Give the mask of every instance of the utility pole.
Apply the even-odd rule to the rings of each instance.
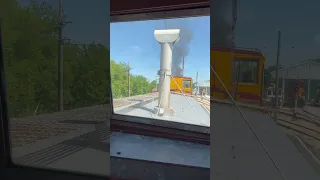
[[[281,43],[281,31],[278,31],[278,39],[277,50],[277,54],[276,71],[276,76],[275,93],[276,93],[275,96],[275,106],[276,110],[275,115],[275,121],[277,121],[277,117],[278,105],[279,102],[278,101],[279,97],[278,99],[279,92],[278,94],[279,88],[279,61],[280,57]]]
[[[239,66],[238,71],[236,71],[236,67],[237,61],[234,56],[235,42],[235,30],[237,19],[237,0],[232,0],[232,32],[231,36],[232,40],[231,39],[232,43],[231,45],[232,47],[232,55],[233,69],[234,72],[233,72],[236,82],[236,86],[237,87],[233,88],[234,94],[234,99],[236,102],[237,98],[238,88],[239,82],[240,64],[239,62]]]
[[[131,68],[129,62],[128,63],[128,67],[127,71],[128,79],[128,97],[130,97],[130,72]]]
[[[156,82],[156,91],[158,88],[158,75],[157,75],[155,80]]]
[[[182,75],[184,75],[184,57],[183,55],[182,64]]]
[[[62,4],[62,0],[59,0],[59,2],[58,9],[59,7],[58,14],[59,22],[58,47],[58,109],[59,111],[63,111],[63,42],[64,44],[62,34],[64,24],[63,19]]]

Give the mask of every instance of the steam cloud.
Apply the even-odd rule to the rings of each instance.
[[[183,76],[183,61],[186,61],[187,58],[186,58],[189,53],[189,44],[193,37],[193,33],[191,29],[187,28],[179,28],[180,30],[180,39],[178,43],[174,45],[173,51],[172,68],[172,75],[175,76]]]

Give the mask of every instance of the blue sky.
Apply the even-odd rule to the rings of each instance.
[[[110,45],[111,59],[120,62],[129,62],[132,68],[132,73],[142,75],[152,80],[156,78],[157,72],[160,68],[160,44],[155,39],[153,30],[171,28],[188,27],[193,33],[193,37],[189,44],[189,53],[185,58],[185,67],[184,76],[192,77],[195,78],[198,70],[198,75],[199,81],[210,80],[210,50],[209,52],[210,44],[210,20],[209,15],[205,17],[184,18],[179,19],[161,20],[127,22],[113,23],[110,26]]]
[[[237,46],[249,48],[258,48],[262,50],[266,57],[266,65],[274,65],[276,61],[277,29],[282,31],[282,45],[280,61],[283,65],[288,66],[310,58],[316,58],[320,57],[320,0],[309,0],[305,1],[297,0],[270,0],[266,1],[248,0],[239,0],[239,10],[238,21],[236,29],[236,42]],[[63,6],[68,18],[72,23],[67,25],[64,31],[65,36],[72,39],[77,42],[86,43],[93,41],[99,41],[104,45],[109,46],[109,42],[114,43],[113,38],[109,39],[109,35],[110,31],[109,26],[109,9],[110,5],[108,0],[97,0],[91,1],[85,0],[69,1],[63,0]],[[196,32],[202,31],[209,32],[209,22],[206,27],[198,26],[203,21],[195,22],[196,26],[191,26],[194,31],[194,38],[192,44],[197,43],[203,37]],[[152,33],[155,28],[164,28],[164,23],[159,20],[159,23],[153,22],[153,26],[149,25],[142,25],[147,29],[143,32],[150,31],[148,42],[143,43],[156,43]],[[190,60],[186,58],[186,68],[190,69],[190,67],[195,68],[199,65],[194,58],[197,54],[209,54],[209,46],[208,51],[203,53],[199,53],[192,49],[189,56]],[[140,56],[143,54],[151,58],[149,61],[155,61],[150,55],[158,56],[160,47],[156,45],[144,48],[152,48],[154,53],[141,51]],[[57,0],[36,0],[39,2],[47,1],[55,7],[57,7]],[[111,52],[112,57],[116,60],[129,61],[124,57],[114,57],[115,53]],[[117,56],[124,56],[129,53],[130,47]],[[18,2],[25,4],[31,0],[18,0]],[[140,43],[142,44],[141,40],[137,43],[132,43],[132,48]],[[201,45],[209,43],[206,39]],[[139,72],[134,66],[133,72]],[[125,29],[115,33],[129,30]],[[199,70],[202,76],[206,76]],[[194,77],[196,73],[189,75]],[[151,66],[148,61],[146,65]],[[115,51],[120,51],[118,47]],[[157,64],[154,68],[159,68]]]
[[[241,0],[239,3],[239,10],[238,21],[236,29],[236,42],[239,47],[254,47],[262,50],[266,57],[266,64],[269,65],[276,64],[277,35],[277,31],[281,29],[282,35],[280,63],[287,67],[291,64],[296,64],[304,60],[311,58],[320,58],[320,13],[319,9],[320,5],[320,0],[309,0],[305,1],[295,0],[270,0],[266,1],[246,0]]]

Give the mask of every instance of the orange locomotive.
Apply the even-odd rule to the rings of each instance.
[[[181,93],[190,94],[192,93],[192,78],[189,77],[175,76],[171,78],[170,83],[170,91]]]
[[[230,94],[236,95],[237,100],[257,104],[261,104],[263,95],[264,67],[265,59],[260,50],[247,49],[243,49],[237,48],[237,49],[213,47],[212,46],[211,51],[210,59],[212,68],[216,71],[218,75],[226,87]],[[214,73],[210,73],[211,75],[210,81],[211,91],[211,97],[216,98],[224,98],[228,99],[225,91],[222,86],[218,80],[214,75]]]

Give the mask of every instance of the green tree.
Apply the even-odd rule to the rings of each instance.
[[[126,97],[128,96],[128,70],[129,66],[125,63],[121,62],[117,63],[113,60],[111,60],[110,63],[111,78],[112,86],[112,90],[113,98],[117,98]],[[144,94],[151,92],[152,89],[156,87],[156,81],[149,82],[147,78],[143,76],[139,75],[134,75],[130,74],[130,88],[131,92],[130,94],[131,96]]]
[[[34,1],[27,7],[22,7],[14,0],[0,0],[0,16],[3,32],[4,56],[5,74],[6,76],[9,111],[11,117],[20,117],[53,112],[57,111],[58,97],[57,65],[58,55],[58,50],[57,46],[58,40],[57,31],[58,23],[56,10],[47,3],[43,3],[39,4]],[[65,109],[71,109],[96,105],[108,103],[108,99],[110,94],[110,86],[112,81],[113,98],[128,97],[128,74],[127,76],[128,65],[124,63],[120,63],[110,60],[110,54],[108,48],[98,43],[93,42],[89,44],[81,45],[70,43],[64,44],[64,62],[63,66],[64,74],[64,105]],[[154,85],[142,76],[131,75],[131,83],[132,95],[144,94],[150,92]],[[65,14],[64,19],[68,20]]]

